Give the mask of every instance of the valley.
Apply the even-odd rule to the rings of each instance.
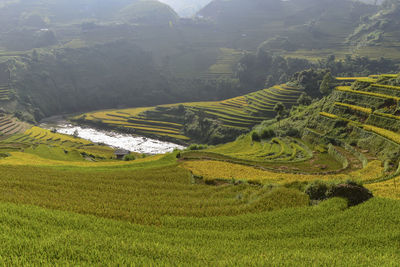
[[[49,265],[209,266],[398,266],[400,254],[400,102],[400,1],[312,0],[207,0],[202,1],[158,0],[0,0],[0,229],[0,265],[11,266]]]

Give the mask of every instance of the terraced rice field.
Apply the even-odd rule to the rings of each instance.
[[[67,161],[81,161],[86,159],[80,154],[83,153],[94,158],[109,159],[114,156],[114,149],[106,146],[93,144],[92,142],[79,138],[75,138],[71,136],[62,134],[54,133],[48,130],[37,127],[33,127],[19,134],[15,134],[0,142],[0,149],[5,148],[14,147],[13,151],[15,152],[21,149],[25,152],[47,159],[51,159]]]
[[[373,99],[382,99],[383,108],[376,110],[376,107],[368,106],[368,101],[363,101],[361,105],[336,102],[335,106],[343,107],[353,111],[363,113],[367,116],[377,116],[397,120],[400,118],[397,114],[393,114],[395,110],[391,110],[391,104],[400,102],[400,97],[398,96],[399,86],[393,86],[374,83],[367,87],[361,87],[362,89],[358,90],[354,90],[349,86],[340,86],[336,88],[336,91],[346,94],[351,94],[363,96],[371,99],[370,103],[375,103]],[[380,127],[382,126],[371,124],[373,125],[365,124],[361,121],[351,120],[344,118],[339,114],[326,112],[322,112],[321,115],[329,118],[345,120],[352,123],[352,124],[361,126],[364,130],[372,132],[400,144],[399,133]],[[369,76],[378,79],[381,77],[392,78],[397,77],[397,75],[390,75],[375,75]],[[394,102],[384,102],[391,99]],[[373,122],[375,120],[368,120],[369,122]]]
[[[400,250],[395,244],[400,234],[399,227],[400,200],[399,178],[378,182],[384,173],[384,165],[379,160],[369,160],[364,168],[354,166],[360,164],[354,156],[339,147],[334,147],[348,159],[351,167],[344,169],[343,164],[330,155],[299,139],[284,137],[272,138],[254,142],[249,133],[232,142],[198,151],[181,151],[139,159],[130,162],[100,159],[89,161],[81,157],[81,152],[92,149],[107,155],[110,151],[84,140],[34,127],[20,134],[10,136],[0,142],[0,226],[1,230],[0,263],[7,265],[136,265],[209,266],[317,265],[370,266],[374,265],[395,266],[400,260]],[[351,178],[365,183],[379,197],[349,209],[345,200],[336,198],[311,206],[309,196],[294,187],[315,180],[342,181]],[[96,112],[85,115],[91,120],[123,125],[138,124],[163,129],[180,129],[181,123],[168,121],[168,116],[161,120],[143,116],[146,111],[154,112],[156,108]],[[190,109],[208,111],[243,119],[249,104],[245,96],[215,103],[183,103]],[[368,107],[338,102],[337,105],[347,109],[368,114]],[[365,124],[365,128],[383,136],[387,133]],[[340,120],[342,116],[326,112],[320,114]],[[175,105],[159,106],[159,113]],[[248,119],[256,121],[258,117],[249,115]]]
[[[225,78],[229,78],[233,76],[235,66],[239,61],[243,54],[242,51],[234,50],[236,49],[224,48],[220,48],[220,53],[217,59],[216,63],[209,67],[209,68],[206,73],[204,73],[201,77],[208,80],[213,79],[217,79],[227,77]]]
[[[285,104],[287,108],[295,104],[302,91],[296,88],[285,85],[278,85],[273,87],[258,91],[250,94],[221,101],[207,102],[197,102],[162,105],[155,107],[126,109],[122,110],[113,110],[93,112],[82,115],[75,118],[79,121],[118,129],[145,136],[168,138],[172,140],[177,140],[181,142],[188,142],[191,138],[185,131],[184,127],[185,119],[185,109],[206,117],[219,121],[222,126],[235,129],[241,132],[246,132],[254,126],[262,122],[263,120],[273,118],[275,115],[273,108],[277,102],[281,102]]]
[[[12,91],[8,85],[1,85],[0,83],[0,101],[8,101],[10,100],[10,96],[12,92]]]
[[[196,174],[199,170],[196,166],[200,166],[200,173],[205,171],[207,179],[218,178],[226,178],[238,168],[246,166],[247,170],[251,170],[255,167],[255,172],[259,172],[263,180],[268,181],[277,181],[275,178],[289,177],[291,175],[300,175],[299,177],[303,177],[302,175],[318,175],[313,177],[321,177],[325,175],[332,178],[336,174],[350,171],[354,172],[359,170],[368,165],[368,159],[365,163],[361,164],[360,159],[350,152],[340,148],[331,148],[347,160],[341,160],[331,153],[328,148],[321,152],[316,147],[301,140],[287,137],[283,138],[274,138],[266,140],[257,141],[253,141],[250,134],[240,137],[234,142],[216,146],[212,146],[206,149],[197,151],[184,151],[179,158],[185,162],[189,161],[186,165]],[[214,170],[219,170],[218,174],[211,175],[213,167],[210,160],[214,161],[216,166]],[[205,161],[208,163],[202,166],[199,162],[194,168],[191,161]],[[227,163],[224,168],[217,167],[222,162]],[[379,169],[377,176],[382,176],[382,169]],[[241,179],[240,175],[233,175],[232,178]],[[205,168],[210,164],[210,169]],[[282,179],[283,183],[288,180]],[[227,175],[223,175],[224,171]],[[246,179],[249,179],[249,174]]]
[[[310,151],[299,141],[288,138],[282,139],[278,138],[274,138],[268,141],[262,142],[253,142],[250,136],[246,135],[239,138],[235,141],[227,144],[207,149],[204,151],[207,152],[221,154],[234,158],[257,161],[297,161],[306,159],[312,156]]]
[[[380,140],[380,142],[390,142],[387,144],[395,144],[400,145],[400,134],[397,122],[400,118],[396,112],[396,107],[400,99],[398,92],[400,87],[381,84],[375,82],[367,86],[344,86],[340,86],[336,88],[337,99],[341,99],[342,102],[335,102],[332,108],[328,109],[320,113],[321,116],[328,119],[345,122],[359,131],[366,132],[376,140]],[[379,80],[383,78],[394,78],[398,75],[374,75],[369,77]],[[358,82],[363,79],[356,79],[354,83]],[[352,88],[358,88],[356,91]],[[379,137],[378,139],[374,137]]]
[[[214,180],[218,179],[231,180],[229,179],[259,182],[265,184],[286,184],[296,182],[310,182],[318,180],[325,181],[344,181],[350,177],[354,180],[365,182],[376,180],[382,177],[383,171],[382,162],[378,161],[371,161],[365,168],[352,171],[348,173],[332,174],[303,174],[279,172],[266,170],[249,166],[245,166],[238,164],[228,162],[205,160],[199,161],[187,161],[182,164],[183,167],[191,171],[194,175],[202,177],[205,180]]]
[[[29,127],[28,124],[18,121],[17,119],[12,117],[8,115],[0,115],[0,136],[8,136],[19,133],[23,132]]]

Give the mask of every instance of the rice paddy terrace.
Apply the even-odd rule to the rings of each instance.
[[[24,154],[29,154],[28,158],[32,156],[43,158],[43,163],[47,160],[72,161],[92,161],[109,159],[114,156],[114,149],[106,146],[98,145],[84,139],[73,137],[68,135],[60,134],[42,128],[29,126],[27,123],[22,126],[18,124],[18,130],[9,131],[0,143],[0,152],[6,153],[16,153],[15,155],[11,154],[17,158]],[[10,119],[10,121],[15,121],[15,119]],[[4,154],[7,158],[9,154]]]
[[[201,78],[208,80],[223,78],[229,78],[233,76],[235,67],[243,55],[243,52],[238,50],[227,48],[219,48],[219,54],[215,63],[215,64],[211,65],[205,73],[201,75]]]
[[[15,118],[11,117],[12,116],[0,114],[0,138],[7,136],[8,136],[23,132],[30,126],[26,123],[21,122]]]
[[[0,84],[0,103],[2,102],[11,100],[11,99],[13,92],[13,91],[8,85],[4,85]]]
[[[372,75],[368,77],[340,78],[336,79],[345,84],[336,87],[332,95],[327,99],[327,103],[317,117],[316,121],[309,124],[306,133],[316,139],[330,141],[355,151],[360,159],[364,158],[363,153],[371,153],[380,159],[385,165],[384,171],[387,175],[380,178],[378,183],[371,182],[370,188],[378,188],[393,191],[396,185],[394,178],[399,175],[399,161],[398,152],[400,148],[400,118],[398,108],[400,97],[400,86],[391,84],[398,84],[398,75],[394,74],[386,75]]]
[[[204,102],[182,103],[152,107],[117,110],[108,110],[89,113],[73,118],[81,123],[87,123],[141,135],[172,140],[176,142],[185,143],[192,141],[193,137],[190,133],[190,129],[184,126],[188,124],[186,116],[189,112],[202,118],[207,118],[217,121],[218,125],[223,127],[227,130],[239,134],[247,132],[254,126],[262,122],[263,120],[272,118],[276,115],[273,109],[277,102],[282,102],[288,108],[294,104],[302,92],[300,89],[286,85],[276,85],[276,86],[245,95],[221,101],[209,102]]]
[[[373,75],[367,78],[355,79],[355,82],[350,86],[337,86],[332,96],[333,105],[326,108],[319,114],[329,123],[341,121],[348,125],[350,130],[352,130],[355,136],[361,135],[365,136],[373,137],[388,146],[397,148],[400,143],[400,130],[399,123],[400,117],[398,113],[398,105],[400,98],[400,86],[390,85],[399,75]],[[385,147],[384,145],[373,142],[367,146],[372,150],[379,151],[378,146]],[[322,123],[318,130],[322,134],[330,135],[326,130],[330,127],[324,127]]]

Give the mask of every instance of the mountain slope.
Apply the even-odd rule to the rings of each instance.
[[[348,38],[348,44],[354,46],[356,50],[365,51],[364,53],[375,54],[380,54],[384,56],[390,56],[394,57],[396,53],[400,50],[400,1],[386,1],[381,7],[380,11],[370,17],[364,17],[361,23]]]

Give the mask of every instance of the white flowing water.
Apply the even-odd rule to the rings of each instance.
[[[158,140],[148,138],[140,136],[135,136],[127,134],[116,133],[111,131],[99,130],[93,128],[85,127],[85,128],[66,123],[53,125],[43,124],[42,123],[41,127],[49,129],[56,129],[58,133],[73,135],[76,131],[79,137],[91,141],[95,143],[102,143],[116,148],[120,148],[135,152],[149,154],[161,154],[173,151],[175,149],[184,149],[184,147],[170,142],[166,142]]]

